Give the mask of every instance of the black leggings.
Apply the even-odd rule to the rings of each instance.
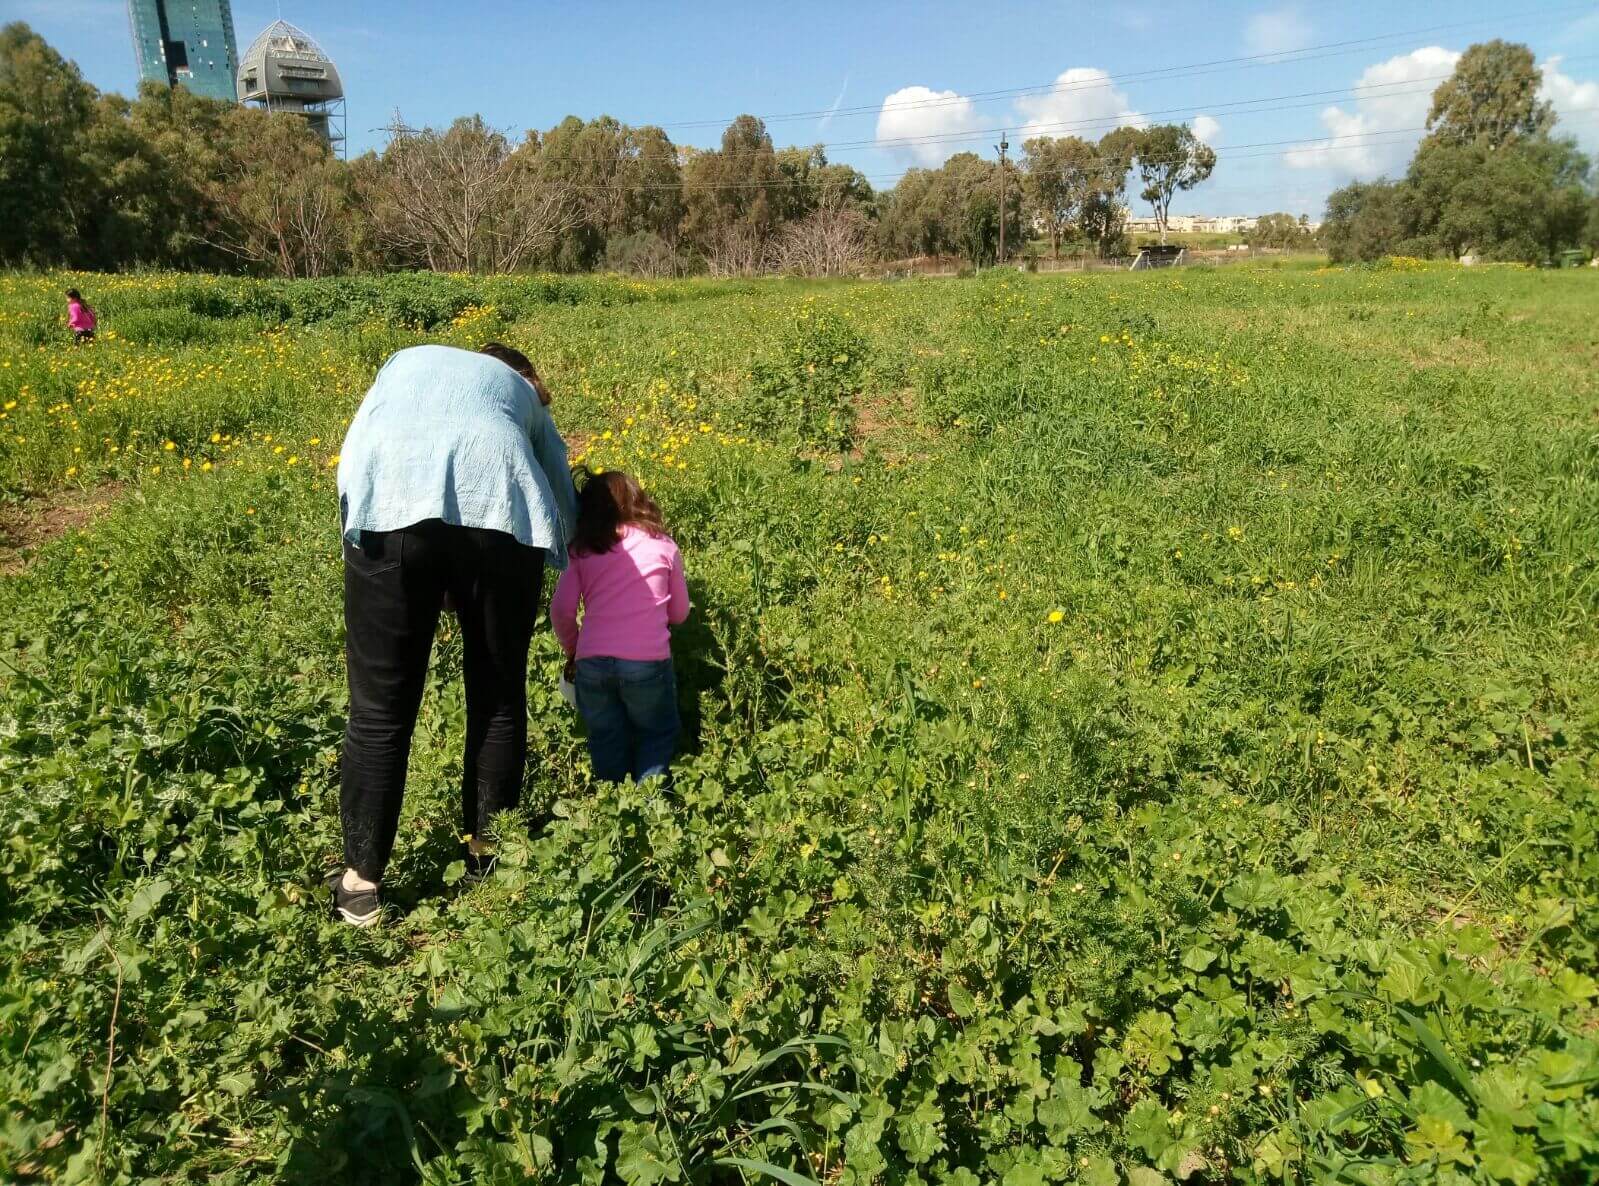
[[[518,805],[526,757],[526,687],[528,650],[541,595],[544,550],[521,545],[509,534],[427,521],[393,532],[362,532],[360,547],[344,544],[346,649],[350,701],[342,764],[341,813],[346,865],[366,880],[381,881],[392,851],[398,825],[410,748],[438,619],[447,593],[459,617],[464,646],[467,733],[462,785],[463,831],[482,836],[494,814]]]

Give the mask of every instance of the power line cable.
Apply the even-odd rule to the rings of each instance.
[[[1524,15],[1525,9],[1495,17],[1486,17],[1303,47],[1297,50],[1238,56],[1131,72],[1065,84],[1056,82],[911,101],[854,106],[832,110],[826,108],[756,117],[768,124],[830,116],[834,118],[978,102],[992,102],[1008,98],[1102,88],[1134,82],[1216,73],[1225,69],[1294,64],[1353,53],[1378,43],[1502,22],[1507,19]],[[1548,22],[1577,11],[1592,11],[1592,3],[1566,4],[1545,9],[1529,18],[1532,23]],[[724,127],[733,119],[698,119],[666,122],[652,125],[659,128]]]
[[[1330,99],[1341,97],[1357,100],[1364,98],[1384,99],[1431,92],[1434,88],[1417,85],[1447,80],[1451,73],[1319,91],[1299,92],[1214,103],[1203,103],[1144,112],[1094,117],[1082,120],[1016,124],[903,137],[837,141],[816,145],[825,150],[843,150],[894,147],[909,147],[978,140],[1006,131],[1021,130],[1036,132],[1096,127],[1117,127],[1127,125],[1127,114],[1136,114],[1141,117],[1190,113],[1192,117],[1239,108],[1272,104],[1271,111],[1319,106]],[[1599,54],[1563,56],[1562,62],[1575,62],[1599,58]],[[1311,102],[1288,103],[1296,99],[1315,99]],[[1249,111],[1233,111],[1234,115],[1254,114]]]
[[[1320,106],[1336,97],[1355,100],[1403,98],[1432,92],[1428,84],[1452,77],[1446,74],[1325,90],[1287,93],[1216,103],[1202,103],[1138,113],[1141,117],[1186,114],[1192,117],[1217,112],[1239,116]],[[916,136],[831,142],[810,146],[828,152],[841,152],[924,147],[973,141],[1019,129],[1013,125]],[[1123,114],[1078,120],[1028,124],[1021,129],[1036,134],[1051,133],[1048,138],[1059,138],[1056,133],[1129,127]],[[418,130],[400,125],[398,119],[382,129],[393,134],[413,134]],[[1562,61],[1573,62],[1599,58],[1599,54],[1563,56]],[[859,174],[869,180],[897,177],[899,173]],[[1226,145],[1227,159],[1237,159],[1236,149],[1255,145]],[[1298,137],[1263,144],[1318,143]],[[634,188],[624,183],[591,183],[601,188]],[[1382,130],[1371,135],[1383,135],[1427,129]],[[787,182],[726,183],[727,185],[757,186]],[[1085,163],[1102,162],[1115,158],[1085,158]],[[655,188],[673,188],[669,182]],[[1308,100],[1294,103],[1288,100]],[[803,180],[794,184],[809,184]]]
[[[1419,94],[1430,94],[1434,88],[1425,84],[1443,81],[1453,75],[1442,74],[1430,76],[1317,91],[1296,92],[1215,103],[1208,102],[1137,113],[1141,117],[1187,114],[1191,117],[1220,112],[1236,116],[1320,106],[1332,99],[1343,98],[1354,100],[1401,98]],[[1018,124],[913,136],[826,142],[811,146],[830,153],[963,143],[1018,130]],[[1056,133],[1068,131],[1129,126],[1125,114],[1074,120],[1023,124],[1020,129],[1033,134]],[[1565,56],[1561,61],[1574,62],[1599,58],[1599,54]],[[1310,100],[1295,103],[1289,100]]]
[[[1135,114],[1141,117],[1187,114],[1192,118],[1216,112],[1229,112],[1235,116],[1315,107],[1334,99],[1395,98],[1430,92],[1432,88],[1418,84],[1441,82],[1453,75],[1442,74],[1415,78],[1315,91],[1304,91],[1219,102],[1203,102],[1184,106],[1075,120],[1023,123],[902,137],[843,140],[793,147],[816,148],[830,154],[883,149],[925,147],[941,144],[960,144],[1018,130],[1039,134],[1128,126],[1126,114]],[[1561,62],[1576,62],[1599,58],[1599,54],[1564,55]]]
[[[1421,133],[1430,130],[1424,125],[1412,127],[1385,129],[1364,133],[1339,134],[1316,138],[1293,138],[1226,146],[1224,161],[1256,159],[1277,156],[1288,156],[1303,151],[1335,152],[1371,146],[1368,142],[1381,138]],[[718,182],[690,185],[686,183],[568,183],[569,188],[585,191],[698,189],[707,190],[791,188],[818,184],[814,178],[786,178],[763,181],[735,182]],[[1589,113],[1578,118],[1562,119],[1563,123],[1589,123],[1599,118],[1599,107],[1575,107],[1567,111]],[[1116,164],[1123,158],[1111,156],[1084,157],[1079,163],[1084,166]],[[869,181],[903,177],[903,173],[857,174],[859,178]],[[1256,148],[1278,149],[1264,152],[1242,152],[1238,150]]]
[[[1415,94],[1429,94],[1435,88],[1417,85],[1447,79],[1449,74],[1365,86],[1306,92],[1152,110],[1135,113],[1142,118],[1188,113],[1193,117],[1236,108],[1271,106],[1262,109],[1276,111],[1319,106],[1339,97],[1357,99],[1367,96],[1364,92],[1382,90],[1388,93],[1373,96],[1379,98],[1403,97]],[[826,149],[841,150],[863,148],[911,147],[986,138],[1004,131],[1019,130],[1033,134],[1082,128],[1130,126],[1125,114],[1072,120],[1041,122],[913,136],[833,142],[821,146]],[[1245,110],[1231,110],[1232,116],[1254,114]],[[1287,103],[1294,99],[1313,99],[1311,102]]]

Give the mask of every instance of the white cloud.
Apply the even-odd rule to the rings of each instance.
[[[903,88],[887,96],[878,115],[876,135],[879,142],[974,132],[982,126],[973,102],[954,90],[936,91],[920,85]],[[899,155],[935,168],[954,152],[962,150],[961,146],[938,140],[918,143],[890,143],[883,146]]]
[[[1287,165],[1297,168],[1329,168],[1349,177],[1370,178],[1402,169],[1419,143],[1437,82],[1452,71],[1460,53],[1433,45],[1367,67],[1356,84],[1358,88],[1371,88],[1354,101],[1351,109],[1331,105],[1319,115],[1329,139],[1303,145],[1288,152]]]
[[[987,129],[1012,128],[1017,141],[1039,135],[1062,137],[1074,134],[1092,140],[1119,125],[1148,126],[1148,118],[1133,110],[1126,94],[1114,86],[1108,73],[1096,67],[1075,67],[1060,73],[1049,91],[1017,98],[1009,116],[1001,112],[980,113],[975,102],[953,90],[938,91],[924,86],[907,86],[887,96],[878,113],[876,136],[879,145],[904,160],[935,167],[957,151],[985,151],[988,145],[974,134]]]
[[[1202,142],[1213,147],[1219,142],[1221,125],[1219,121],[1208,115],[1201,114],[1195,117],[1191,123],[1191,129],[1195,137]]]
[[[1254,54],[1283,54],[1303,49],[1312,43],[1313,28],[1298,4],[1290,4],[1280,8],[1261,11],[1251,17],[1245,27],[1245,41]]]
[[[1020,132],[1022,138],[1039,135],[1060,136],[1078,135],[1091,140],[1119,125],[1147,126],[1147,118],[1131,109],[1127,95],[1112,84],[1105,70],[1089,67],[1074,67],[1059,74],[1051,91],[1017,98],[1014,105],[1017,116],[1023,125]]]
[[[1599,81],[1580,82],[1558,70],[1563,58],[1555,55],[1541,65],[1543,76],[1540,97],[1551,102],[1559,119],[1555,129],[1556,135],[1572,135],[1588,152],[1599,150]]]
[[[1320,118],[1330,140],[1302,145],[1286,154],[1287,163],[1294,168],[1329,168],[1347,176],[1365,179],[1402,171],[1421,139],[1435,88],[1453,70],[1461,54],[1434,45],[1370,66],[1359,78],[1356,88],[1370,88],[1347,109],[1336,105],[1323,109]],[[1599,150],[1599,82],[1578,80],[1560,71],[1561,57],[1555,56],[1542,63],[1543,81],[1540,96],[1552,103],[1560,120],[1556,134],[1573,135],[1587,151]]]

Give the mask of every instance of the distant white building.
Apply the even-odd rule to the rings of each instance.
[[[1192,230],[1196,232],[1229,234],[1246,232],[1253,229],[1259,220],[1256,216],[1226,215],[1222,216],[1196,216],[1192,221]]]
[[[1168,230],[1179,233],[1243,233],[1253,229],[1258,221],[1258,216],[1230,215],[1219,216],[1201,215],[1170,215],[1168,223]],[[1128,233],[1141,234],[1155,234],[1160,230],[1157,220],[1151,217],[1129,215],[1124,223]]]
[[[1168,229],[1173,233],[1245,234],[1256,229],[1260,216],[1250,215],[1170,215]],[[1153,216],[1133,215],[1128,207],[1123,207],[1125,231],[1132,234],[1158,234],[1161,227]],[[1306,222],[1306,227],[1312,234],[1320,230],[1320,222]]]

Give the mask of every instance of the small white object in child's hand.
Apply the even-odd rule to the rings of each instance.
[[[558,687],[562,699],[573,709],[577,709],[577,700],[575,686],[564,673],[560,676]]]

